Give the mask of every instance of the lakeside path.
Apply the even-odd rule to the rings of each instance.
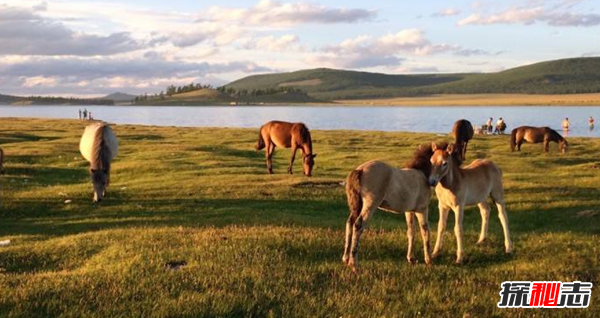
[[[442,255],[431,268],[424,265],[420,238],[416,237],[417,266],[406,263],[406,224],[403,216],[377,211],[361,241],[359,278],[341,264],[344,228],[348,213],[344,189],[339,184],[354,167],[375,157],[398,166],[409,160],[417,144],[446,139],[432,134],[355,131],[312,131],[317,158],[313,178],[302,177],[299,159],[293,177],[285,173],[290,154],[289,149],[276,149],[274,160],[275,175],[267,175],[263,152],[254,151],[258,129],[214,129],[113,125],[120,142],[120,152],[114,163],[107,199],[100,205],[92,205],[87,163],[82,160],[77,147],[85,123],[78,121],[1,118],[0,145],[6,153],[5,174],[0,177],[0,241],[10,239],[12,244],[0,247],[0,316],[25,317],[74,316],[114,317],[235,316],[314,317],[421,316],[503,317],[536,316],[600,317],[600,247],[600,139],[569,137],[570,153],[561,156],[553,143],[550,154],[541,153],[542,145],[523,145],[523,153],[510,153],[507,136],[478,136],[469,144],[468,161],[484,157],[495,161],[503,169],[510,228],[515,247],[514,255],[504,255],[501,227],[493,207],[488,241],[482,246],[475,245],[481,223],[478,209],[471,207],[464,214],[466,265],[454,266],[455,240],[452,230],[454,218],[450,216]],[[588,309],[497,309],[501,282],[508,280],[586,281],[595,283]],[[436,200],[431,200],[430,226],[435,234],[438,216]],[[184,261],[188,264],[180,270],[165,269],[166,262]]]
[[[600,106],[600,93],[592,94],[549,95],[511,94],[470,94],[436,95],[420,97],[407,97],[359,100],[338,100],[334,102],[338,104],[367,106],[371,105],[378,106]]]

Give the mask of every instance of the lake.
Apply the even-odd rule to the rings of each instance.
[[[554,107],[539,106],[507,107],[375,107],[338,106],[311,107],[301,106],[217,106],[213,107],[165,106],[85,106],[92,113],[94,118],[117,124],[129,124],[194,127],[258,127],[269,120],[300,121],[304,122],[312,129],[343,129],[448,133],[456,119],[464,118],[476,125],[484,124],[488,117],[493,117],[495,122],[499,117],[503,117],[508,126],[507,132],[520,125],[547,126],[559,130],[562,119],[569,117],[572,129],[568,136],[600,137],[600,121],[594,130],[588,129],[587,118],[592,115],[596,120],[600,120],[600,107],[586,106]],[[0,117],[74,118],[78,118],[78,110],[84,106],[5,106],[0,106]]]

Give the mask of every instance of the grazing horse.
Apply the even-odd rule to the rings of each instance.
[[[288,173],[293,174],[292,168],[298,148],[301,148],[303,159],[303,171],[306,176],[311,176],[314,163],[314,158],[318,155],[313,153],[311,136],[309,131],[305,124],[301,123],[293,123],[278,121],[271,121],[261,126],[258,141],[255,146],[256,150],[265,149],[268,173],[272,175],[272,157],[276,146],[284,148],[292,148],[292,155],[288,169]]]
[[[467,146],[468,142],[472,139],[474,134],[474,130],[472,124],[468,120],[462,119],[455,122],[452,130],[452,134],[454,138],[454,142],[461,157],[462,162],[466,159],[466,154]]]
[[[403,169],[394,168],[380,161],[370,161],[359,166],[348,175],[346,182],[346,192],[350,213],[346,225],[346,229],[343,262],[356,271],[359,240],[369,219],[378,208],[382,210],[398,214],[405,213],[408,229],[407,228],[408,245],[407,260],[411,263],[417,262],[413,256],[414,228],[414,216],[417,215],[424,246],[425,264],[432,264],[430,252],[428,217],[428,207],[431,197],[431,189],[426,181],[431,168],[430,158],[433,153],[431,147],[427,146],[418,148],[412,161]]]
[[[464,207],[477,204],[480,210],[482,221],[481,232],[477,243],[485,242],[487,235],[490,209],[486,200],[490,195],[496,204],[504,235],[505,253],[511,253],[513,248],[509,233],[509,228],[504,199],[504,192],[502,184],[502,173],[499,167],[491,161],[479,159],[474,161],[464,168],[459,166],[459,157],[454,146],[450,145],[444,149],[432,144],[433,154],[431,158],[432,169],[429,179],[429,185],[436,186],[435,191],[438,199],[439,217],[438,232],[433,254],[434,259],[440,253],[449,210],[453,210],[455,214],[455,225],[454,230],[457,242],[457,256],[456,263],[462,263],[464,257],[462,235],[463,230],[462,225]]]
[[[521,146],[525,141],[531,143],[538,143],[543,142],[544,146],[544,152],[549,152],[549,143],[552,141],[559,143],[559,148],[562,153],[566,153],[568,148],[568,142],[556,131],[548,127],[541,127],[521,126],[512,130],[510,142],[511,150],[514,151],[516,147],[519,152],[521,150]]]
[[[94,193],[93,202],[100,202],[106,194],[106,188],[109,184],[110,178],[111,161],[118,155],[118,141],[113,131],[108,124],[102,123],[96,123],[87,126],[80,141],[80,152],[85,159],[90,162],[90,174],[94,189]]]

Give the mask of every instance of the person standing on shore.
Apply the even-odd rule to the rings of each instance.
[[[82,118],[82,111],[83,110],[79,109],[79,117],[78,117],[80,121]]]
[[[562,126],[563,130],[568,131],[570,128],[570,122],[568,117],[566,117],[562,122]]]
[[[487,127],[488,133],[492,133],[493,131],[493,119],[494,118],[490,117],[487,122]]]
[[[595,121],[593,117],[591,115],[588,120],[589,128],[591,130],[595,129],[594,128]]]
[[[87,109],[84,109],[83,112],[83,119],[87,119],[88,114]]]

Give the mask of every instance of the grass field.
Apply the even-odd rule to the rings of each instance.
[[[418,143],[449,138],[429,134],[352,131],[312,131],[317,155],[314,178],[303,177],[298,159],[293,177],[285,173],[290,151],[277,149],[274,161],[276,175],[267,175],[263,153],[253,151],[258,130],[120,126],[113,127],[120,139],[120,154],[114,164],[108,198],[99,205],[92,204],[87,168],[77,149],[84,122],[2,118],[0,122],[0,142],[6,153],[5,175],[1,175],[0,240],[11,239],[11,245],[0,247],[0,317],[211,317],[234,316],[269,317],[528,317],[533,316],[600,317],[600,139],[570,138],[570,153],[560,156],[554,143],[549,155],[541,153],[541,145],[524,145],[522,154],[509,152],[508,137],[488,136],[475,138],[470,145],[469,159],[487,157],[497,162],[504,171],[507,206],[515,249],[514,255],[504,255],[501,228],[493,209],[488,243],[475,246],[480,224],[479,212],[472,207],[465,212],[466,265],[455,265],[455,242],[451,215],[443,252],[431,268],[424,265],[420,238],[416,238],[418,265],[410,266],[406,261],[405,217],[382,212],[376,213],[361,242],[359,276],[341,265],[343,230],[348,213],[343,189],[339,184],[350,170],[368,159],[379,158],[399,166],[409,159]],[[592,300],[588,309],[497,309],[501,282],[507,280],[593,281]],[[430,217],[431,227],[435,231],[438,214],[432,199]],[[178,270],[166,269],[167,262],[185,261],[188,265]]]
[[[514,94],[456,94],[436,95],[417,97],[405,97],[376,99],[354,100],[340,100],[335,103],[347,105],[359,105],[396,106],[589,106],[600,105],[600,94],[596,93],[588,94],[572,94],[550,95]]]

